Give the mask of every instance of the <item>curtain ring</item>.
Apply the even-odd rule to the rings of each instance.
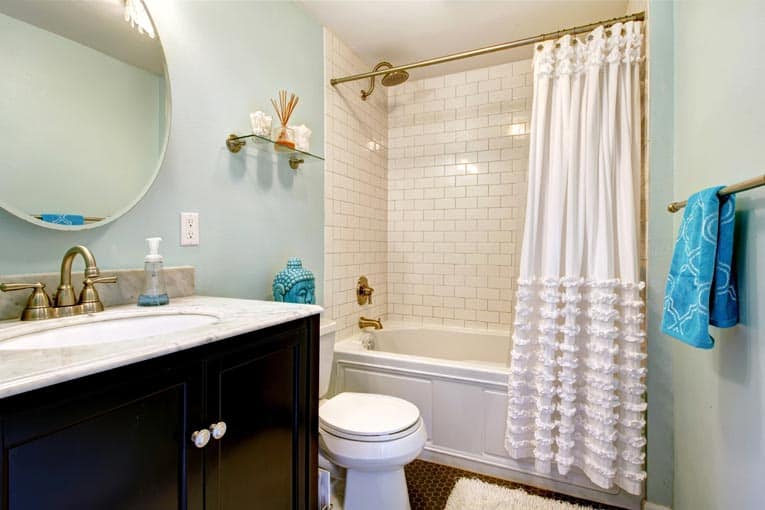
[[[538,49],[536,50],[541,52],[544,48],[545,47],[541,44],[538,44],[536,48],[536,49]]]

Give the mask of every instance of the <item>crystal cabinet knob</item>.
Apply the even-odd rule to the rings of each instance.
[[[206,429],[200,429],[202,430],[196,431],[192,434],[191,439],[194,445],[198,448],[204,448],[209,442],[211,435],[210,431]]]
[[[218,423],[210,425],[209,429],[214,439],[217,440],[221,439],[225,434],[227,430],[227,424],[223,421],[218,422]]]

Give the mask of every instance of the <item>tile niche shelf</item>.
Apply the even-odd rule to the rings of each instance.
[[[246,143],[247,138],[251,141],[256,148],[277,155],[279,158],[288,159],[289,165],[293,170],[297,170],[301,164],[308,160],[315,160],[324,161],[324,157],[307,152],[282,146],[277,149],[274,141],[268,138],[253,134],[243,135],[230,134],[226,141],[227,148],[233,153],[238,153]]]

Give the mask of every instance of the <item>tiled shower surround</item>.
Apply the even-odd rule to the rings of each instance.
[[[531,61],[527,60],[410,82],[388,90],[388,318],[396,320],[411,320],[462,327],[510,329],[520,253],[525,208],[529,129],[532,89]]]
[[[362,61],[332,33],[325,28],[324,34],[325,56],[325,140],[325,278],[324,295],[325,317],[337,321],[338,338],[346,337],[358,329],[358,319],[361,314],[371,318],[386,317],[387,253],[387,99],[381,86],[367,101],[360,100],[359,91],[368,85],[367,81],[351,82],[332,87],[328,82],[333,77],[365,72],[371,67]],[[358,306],[354,290],[360,275],[368,276],[370,286],[375,289],[372,305]]]
[[[367,101],[360,100],[359,91],[368,86],[368,79],[325,88],[326,129],[325,197],[325,316],[337,322],[339,339],[357,332],[358,316],[465,327],[510,329],[525,209],[529,120],[532,90],[531,61],[527,60],[420,80],[413,79],[400,86],[387,89],[379,84]],[[325,30],[325,79],[368,71],[375,63],[365,63],[329,31]],[[358,306],[355,296],[355,283],[363,273],[375,289],[372,305]]]

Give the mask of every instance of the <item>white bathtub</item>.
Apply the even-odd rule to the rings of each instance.
[[[626,508],[640,508],[640,498],[616,490],[606,491],[594,485],[581,472],[573,470],[566,478],[554,474],[541,476],[533,471],[533,462],[512,460],[508,457],[504,447],[508,369],[511,341],[509,332],[449,328],[385,322],[383,330],[361,332],[352,338],[335,343],[334,392],[351,391],[387,394],[407,399],[419,407],[428,432],[428,440],[421,458],[550,490]],[[372,349],[364,348],[371,343]]]

